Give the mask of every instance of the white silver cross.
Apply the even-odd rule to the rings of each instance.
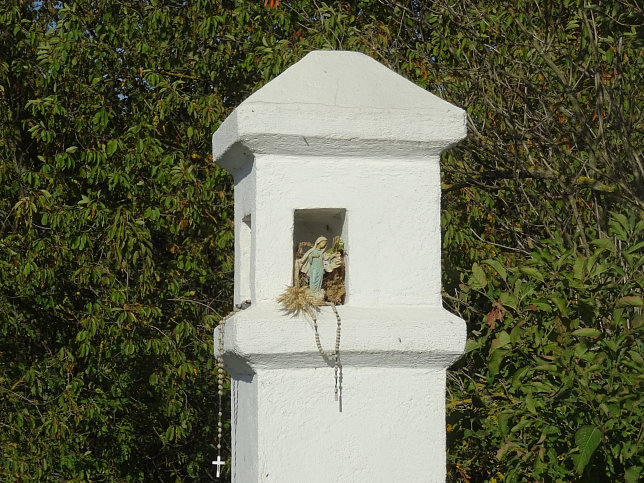
[[[221,460],[220,454],[219,456],[218,454],[217,459],[218,460],[212,461],[212,464],[217,465],[216,476],[218,479],[220,476],[220,472],[221,466],[225,465],[226,463],[225,461]]]

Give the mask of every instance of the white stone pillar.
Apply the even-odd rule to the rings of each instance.
[[[463,353],[467,334],[464,321],[442,309],[440,274],[440,152],[466,136],[465,112],[427,92],[361,53],[314,51],[240,104],[213,136],[213,159],[233,175],[235,186],[235,303],[251,298],[251,307],[235,315],[225,324],[224,359],[232,380],[233,481],[238,482],[424,482],[445,480],[445,369]],[[294,245],[303,238],[312,241],[320,234],[342,236],[346,250],[346,301],[337,308],[342,320],[341,352],[341,400],[334,401],[334,369],[323,360],[316,347],[311,320],[285,315],[275,299],[292,283]],[[318,320],[322,346],[334,350],[337,321],[330,307],[321,308]]]

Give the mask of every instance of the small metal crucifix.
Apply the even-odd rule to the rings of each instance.
[[[218,454],[217,459],[218,460],[212,461],[212,464],[217,465],[216,476],[218,479],[220,476],[221,467],[227,463],[221,459],[220,454],[219,456]]]

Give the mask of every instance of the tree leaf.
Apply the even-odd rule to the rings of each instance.
[[[639,481],[642,468],[641,466],[631,466],[625,473],[625,483],[636,483]]]
[[[107,142],[106,153],[109,157],[110,156],[115,152],[118,146],[118,141],[114,139],[111,140]]]
[[[509,351],[505,349],[501,349],[499,350],[495,350],[491,355],[489,359],[488,368],[488,378],[493,378],[499,371],[501,362],[505,356]]]
[[[497,334],[496,338],[492,341],[489,352],[490,356],[495,350],[504,347],[511,343],[511,338],[509,334],[505,331],[501,331],[501,332]]]
[[[599,247],[599,248],[604,250],[613,251],[615,250],[615,246],[613,240],[608,238],[599,238],[601,239],[596,239],[591,241],[590,243],[595,246]]]
[[[470,339],[468,339],[466,343],[465,353],[468,353],[479,348],[481,344],[480,340]]]
[[[507,272],[505,268],[503,266],[498,260],[488,259],[483,261],[483,263],[485,263],[491,266],[499,275],[505,282],[507,279]]]
[[[582,337],[596,337],[600,335],[601,335],[601,333],[598,329],[590,328],[580,328],[573,331],[571,335]]]
[[[479,288],[484,289],[487,285],[487,279],[485,274],[483,270],[478,263],[474,263],[472,267],[472,272],[473,278],[476,283],[477,284],[473,284]]]
[[[519,268],[520,272],[525,274],[532,278],[533,278],[542,282],[545,280],[544,276],[538,269],[533,267],[524,266]]]
[[[599,429],[593,426],[588,425],[580,427],[575,435],[575,442],[580,452],[577,454],[573,455],[574,465],[575,469],[579,474],[583,473],[584,468],[588,465],[594,452],[598,446],[601,440],[601,433]]]
[[[644,300],[641,296],[633,295],[631,296],[626,296],[622,297],[616,301],[616,307],[624,307],[628,306],[635,307],[644,307]]]

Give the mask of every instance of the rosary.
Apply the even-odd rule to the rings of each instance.
[[[251,306],[251,300],[246,300],[241,303],[235,305],[233,311],[221,320],[219,324],[218,351],[216,356],[217,370],[218,398],[217,440],[217,459],[211,462],[217,466],[216,473],[216,477],[220,479],[221,473],[221,467],[225,465],[225,461],[221,459],[221,444],[223,429],[223,416],[222,405],[223,387],[225,374],[223,358],[224,348],[224,334],[225,322],[234,314]]]
[[[249,307],[251,303],[250,299],[235,305],[233,311],[221,320],[219,324],[220,329],[218,336],[218,352],[216,356],[217,370],[218,398],[217,441],[217,459],[211,462],[217,466],[216,473],[217,478],[221,478],[221,467],[226,463],[221,457],[223,426],[223,413],[222,409],[223,387],[225,374],[223,358],[224,348],[224,330],[226,321],[234,314]],[[336,401],[339,401],[339,394],[341,390],[341,369],[339,356],[341,329],[341,318],[334,303],[327,303],[333,309],[337,322],[335,348],[333,352],[324,350],[321,344],[318,329],[317,316],[314,311],[306,312],[311,316],[314,326],[316,347],[326,362],[332,356],[334,362],[335,384],[334,392]]]

